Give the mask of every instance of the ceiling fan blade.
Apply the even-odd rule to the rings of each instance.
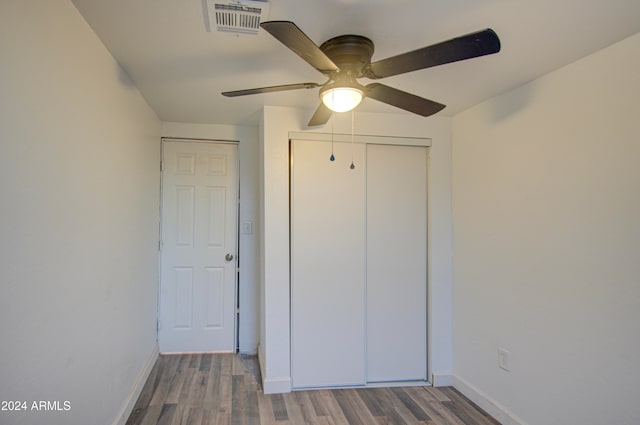
[[[314,114],[310,120],[307,126],[316,126],[326,124],[332,115],[332,111],[323,104],[325,103],[320,103],[319,107],[316,110]]]
[[[338,71],[339,68],[327,57],[313,41],[292,22],[288,21],[267,21],[260,24],[261,27],[286,46],[319,71],[325,74],[331,72]]]
[[[301,89],[309,89],[318,87],[322,86],[320,84],[309,82],[305,83],[302,83],[285,85],[273,86],[257,88],[241,90],[222,92],[222,95],[229,97],[233,97],[256,94],[275,92],[281,91]]]
[[[423,116],[429,116],[434,114],[445,108],[445,105],[384,85],[377,83],[372,83],[365,87],[366,96],[371,98],[391,105],[417,114]]]
[[[486,29],[436,44],[385,59],[372,63],[365,69],[364,74],[367,78],[376,79],[405,73],[417,70],[477,57],[500,52],[500,41],[496,33],[490,29]]]

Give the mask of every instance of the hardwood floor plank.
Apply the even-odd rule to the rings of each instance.
[[[223,408],[224,409],[219,409],[216,413],[215,419],[213,422],[214,425],[230,425],[231,423],[231,411]]]
[[[368,423],[364,421],[363,415],[362,415],[349,392],[350,390],[342,389],[344,390],[334,390],[334,396],[338,403],[347,420],[350,425],[368,425]]]
[[[322,390],[324,394],[321,399],[326,408],[327,413],[327,417],[330,417],[336,425],[350,425],[339,404],[335,397],[335,390]]]
[[[168,361],[164,361],[159,358],[154,365],[150,374],[138,398],[137,405],[144,406],[150,404],[152,398],[161,383],[164,372],[167,366]]]
[[[261,391],[258,395],[258,400],[259,412],[261,420],[261,425],[276,425],[276,419],[273,408],[272,399],[272,395],[264,395]],[[280,423],[284,422],[281,419]]]
[[[398,425],[405,425],[411,423],[411,419],[406,419],[406,417],[410,416],[410,412],[403,406],[406,412],[406,413],[401,412],[397,407],[397,405],[402,403],[395,398],[393,394],[385,388],[376,388],[371,391],[372,395],[377,401],[381,410],[384,414],[384,418],[391,424]]]
[[[229,425],[231,421],[232,405],[232,363],[233,359],[232,355],[226,354],[222,354],[221,357],[219,391],[217,404],[218,408],[216,416],[216,424]]]
[[[125,425],[127,425],[140,424],[144,417],[147,413],[148,409],[148,407],[142,407],[138,408],[134,408],[131,413]]]
[[[445,391],[453,396],[453,398],[457,399],[462,405],[466,407],[471,408],[479,412],[485,419],[489,419],[493,422],[498,422],[493,418],[485,411],[480,407],[474,403],[468,398],[463,394],[453,387],[446,387]]]
[[[450,402],[443,402],[442,404],[450,410],[464,422],[471,422],[483,425],[494,425],[499,423],[478,406],[474,404],[467,398],[452,387],[443,388],[443,392],[448,395],[451,400]]]
[[[235,375],[239,375],[244,373],[245,369],[242,359],[240,355],[234,355],[232,358],[232,374]]]
[[[165,398],[165,403],[176,404],[180,401],[180,396],[182,392],[183,387],[188,379],[190,375],[188,369],[182,369],[179,371],[177,370],[173,380],[171,381],[169,389],[167,394]]]
[[[336,425],[331,416],[319,416],[321,417],[316,416],[314,420],[311,423],[311,425]]]
[[[443,387],[420,387],[424,390],[432,397],[437,401],[440,402],[446,401],[450,401],[449,397],[447,397],[445,393],[441,392]]]
[[[385,414],[380,404],[379,400],[376,399],[375,394],[373,389],[366,388],[366,389],[359,390],[357,394],[362,400],[366,404],[367,408],[371,414],[375,417],[384,417]]]
[[[289,418],[289,423],[297,425],[299,424],[303,425],[306,423],[301,409],[296,398],[295,393],[288,393],[283,395],[283,397]]]
[[[217,410],[217,403],[218,405],[217,397],[220,392],[219,385],[220,387],[220,378],[221,356],[212,356],[210,367],[208,374],[207,386],[205,393],[203,404],[206,410]]]
[[[208,385],[209,374],[205,372],[200,372],[199,370],[194,373],[192,378],[191,385],[188,396],[187,401],[190,408],[204,409],[204,399]]]
[[[126,425],[426,425],[500,425],[497,421],[452,387],[437,388],[423,387],[370,388],[297,391],[292,393],[265,395],[262,390],[259,368],[255,357],[230,354],[187,354],[183,355],[163,355],[158,358],[127,421]]]
[[[415,402],[407,393],[403,388],[398,387],[396,388],[392,388],[392,391],[398,398],[409,410],[418,421],[427,421],[431,420],[428,414],[415,403]]]
[[[184,368],[188,367],[191,357],[191,355],[187,354],[183,355],[175,355],[178,360],[178,362],[176,370],[179,374]]]
[[[210,409],[203,409],[203,416],[201,424],[204,425],[215,425],[215,417],[216,413]]]
[[[181,404],[176,404],[172,417],[170,422],[167,422],[171,425],[182,425],[186,420],[186,416],[188,413],[188,407],[185,406]]]
[[[184,425],[202,425],[203,421],[204,410],[201,408],[189,408],[187,418],[185,423],[184,421]]]
[[[298,391],[293,393],[293,394],[302,413],[305,423],[313,423],[317,417],[315,409],[312,403],[309,395],[310,391]]]
[[[361,391],[366,389],[362,388],[360,389],[350,389],[346,390],[347,395],[351,401],[352,405],[355,407],[359,417],[366,423],[372,423],[376,422],[376,418],[372,414],[368,407],[364,402],[361,397],[357,394]]]
[[[330,412],[328,410],[328,399],[334,398],[329,390],[317,390],[315,391],[309,391],[309,395],[313,406],[315,411],[316,417],[325,417],[330,416]]]
[[[244,376],[233,374],[232,377],[232,401],[231,424],[234,425],[245,425],[244,417],[245,403],[246,402],[244,394]]]
[[[260,372],[259,364],[256,356],[243,355],[239,354],[240,360],[244,368],[244,372],[248,377],[250,376],[254,382],[258,385],[258,389],[262,390],[262,382]]]
[[[200,360],[202,356],[202,354],[192,354],[191,357],[188,368],[193,369],[199,369],[200,365]]]
[[[160,415],[157,421],[157,425],[172,425],[174,416],[176,412],[177,404],[173,403],[163,405]]]
[[[286,407],[282,394],[274,394],[269,396],[271,403],[273,414],[276,421],[288,421],[289,419],[288,413]]]
[[[199,370],[201,372],[209,372],[210,370],[213,357],[213,354],[208,353],[210,354],[202,354]]]
[[[175,375],[180,360],[179,356],[174,355],[170,356],[161,355],[157,361],[165,364],[161,378],[149,404],[155,406],[161,406],[165,404],[166,397],[171,387],[171,383]]]
[[[197,373],[196,375],[197,368],[188,368],[183,370],[183,374],[185,375],[184,380],[180,393],[178,397],[178,404],[188,406],[191,402],[191,398],[193,394],[194,390],[197,386]]]
[[[261,421],[259,412],[257,384],[253,380],[253,376],[250,374],[244,374],[245,385],[246,409],[245,413],[247,425],[261,425]]]
[[[441,404],[430,392],[424,391],[424,387],[411,388],[411,392],[408,388],[407,392],[413,399],[431,418],[432,422],[436,425],[463,425],[458,418],[445,408]]]
[[[472,415],[469,414],[469,412],[461,408],[453,401],[441,403],[446,407],[448,411],[452,412],[455,416],[459,418],[461,422],[465,423],[479,423],[478,419],[474,419]]]
[[[160,416],[162,412],[163,406],[159,405],[149,405],[145,410],[144,416],[140,418],[140,422],[137,421],[137,419],[132,422],[131,421],[131,425],[156,425]],[[129,422],[126,423],[129,424]]]

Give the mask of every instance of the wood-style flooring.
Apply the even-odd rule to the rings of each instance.
[[[494,425],[499,423],[452,387],[359,388],[351,389],[298,391],[287,394],[264,395],[262,391],[256,357],[230,354],[195,354],[191,355],[164,355],[159,357],[128,420],[127,425],[313,425],[409,425],[417,424],[450,425]]]

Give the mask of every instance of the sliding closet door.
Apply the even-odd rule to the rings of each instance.
[[[292,140],[291,204],[291,300],[292,372],[293,386],[297,388],[312,387],[360,385],[365,383],[365,208],[365,181],[364,146],[360,144],[334,143],[335,161],[330,161],[331,144],[326,142]],[[356,166],[353,170],[348,167],[353,157]]]
[[[423,147],[377,145],[367,145],[366,210],[367,241],[366,245],[367,271],[366,309],[367,313],[367,382],[423,380],[427,379],[426,362],[427,241],[427,149]]]

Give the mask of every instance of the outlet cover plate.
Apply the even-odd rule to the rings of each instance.
[[[510,372],[510,352],[504,349],[499,347],[498,350],[498,367],[506,371]]]

